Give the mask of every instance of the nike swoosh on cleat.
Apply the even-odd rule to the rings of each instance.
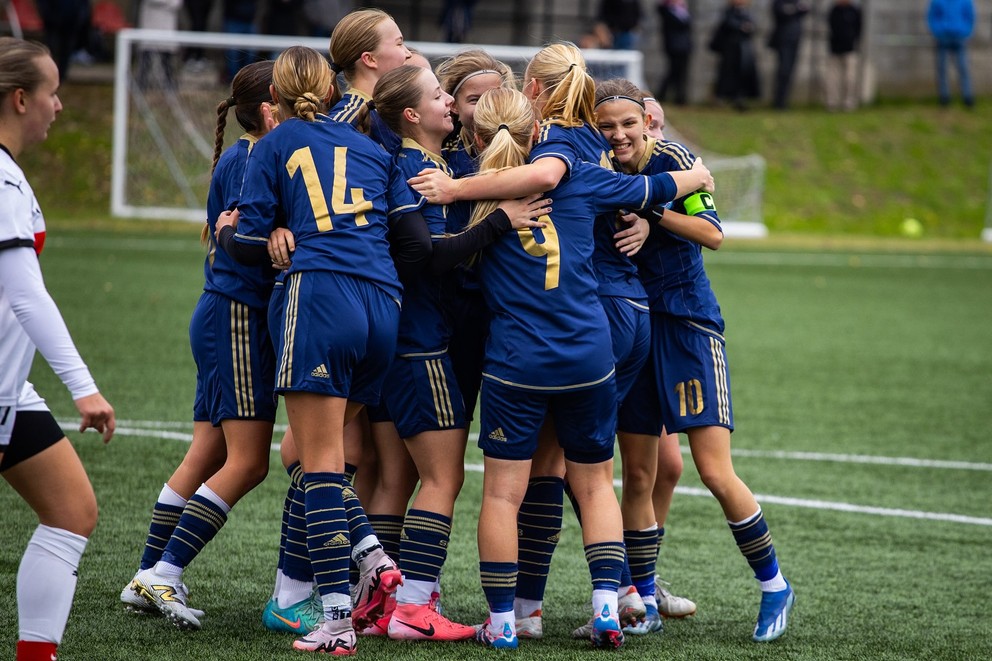
[[[292,620],[287,619],[274,612],[271,612],[271,615],[276,618],[295,630],[298,630],[302,624],[300,619]]]
[[[433,624],[431,624],[426,628],[420,627],[400,620],[396,620],[401,624],[428,637],[433,637],[435,633],[435,628]]]

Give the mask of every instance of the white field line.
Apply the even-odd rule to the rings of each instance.
[[[932,254],[876,254],[854,253],[811,253],[730,251],[710,254],[706,257],[708,263],[721,264],[767,266],[853,267],[882,268],[932,268],[949,269],[992,270],[992,257],[976,255]]]
[[[754,494],[759,502],[814,509],[949,522],[992,527],[992,518],[974,517],[957,514],[875,507],[841,502],[792,498],[770,495]],[[895,458],[860,455],[836,455],[821,453],[787,452],[771,452],[736,450],[732,453],[739,456],[791,459],[810,461],[837,461],[856,463],[950,469],[981,470],[992,470],[992,464],[950,461],[923,460],[908,458]],[[115,434],[122,436],[134,436],[191,442],[192,438],[191,432],[170,430],[174,429],[191,428],[191,423],[179,423],[163,421],[135,421],[121,420]],[[707,489],[676,486],[676,493],[682,495],[712,497]],[[482,472],[484,466],[477,464],[466,464],[465,470],[475,472]],[[60,420],[59,424],[68,429],[73,429],[78,422],[71,420]],[[279,452],[280,443],[273,443],[272,452]],[[285,430],[285,425],[276,425],[279,433]],[[613,485],[618,488],[623,486],[618,478]],[[470,440],[477,440],[477,434],[470,434]],[[689,453],[688,447],[682,447],[682,453]]]

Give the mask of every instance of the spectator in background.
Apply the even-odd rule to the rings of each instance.
[[[598,21],[607,27],[611,36],[611,48],[624,50],[637,49],[638,30],[641,18],[641,11],[640,0],[601,0],[598,12]]]
[[[256,33],[255,22],[257,10],[257,0],[224,0],[222,25],[224,33],[235,34],[252,34]],[[225,53],[226,68],[222,75],[222,81],[228,85],[235,75],[245,66],[258,60],[257,53],[253,50],[248,50],[243,49],[228,49]]]
[[[689,65],[692,48],[692,19],[685,0],[658,0],[657,9],[660,16],[662,44],[668,60],[668,69],[659,88],[658,97],[661,102],[667,101],[667,94],[670,89],[674,95],[674,102],[678,105],[684,105],[687,101],[687,88]]]
[[[175,54],[179,47],[175,43],[157,42],[142,42],[139,49],[140,53],[138,76],[138,86],[143,90],[153,88],[175,89]],[[183,0],[141,0],[139,10],[138,27],[145,29],[176,31],[178,27],[178,15]],[[153,76],[160,76],[161,80],[155,80],[153,85]],[[155,73],[156,63],[158,63],[160,71]]]
[[[213,0],[185,0],[184,4],[190,23],[190,31],[203,32],[207,31],[209,18],[213,4]],[[201,73],[207,70],[210,64],[206,60],[204,48],[191,47],[186,51],[185,66],[190,73]]]
[[[859,99],[858,78],[858,52],[862,26],[862,10],[850,0],[835,0],[828,14],[830,56],[827,62],[825,85],[825,98],[828,111],[853,110],[857,107]]]
[[[90,19],[90,0],[35,0],[39,16],[43,21],[44,39],[58,68],[61,80],[65,81],[68,76],[71,56],[79,45],[79,35],[85,31]]]
[[[310,36],[329,38],[334,28],[343,17],[352,11],[353,4],[352,0],[303,0],[303,15],[309,27]]]
[[[772,7],[774,26],[767,45],[777,53],[777,67],[774,86],[773,107],[780,109],[787,109],[795,65],[801,41],[803,20],[810,9],[809,3],[804,0],[774,0]]]
[[[746,110],[746,100],[760,97],[760,81],[758,76],[753,38],[755,24],[749,10],[749,0],[729,0],[723,15],[709,43],[709,49],[719,56],[718,72],[715,88],[715,96],[719,99],[731,104],[735,109],[742,111]]]
[[[439,23],[443,27],[446,41],[450,43],[463,43],[471,26],[473,12],[476,4],[476,0],[445,0],[440,17]]]
[[[966,44],[974,29],[975,11],[972,0],[931,0],[928,12],[928,26],[935,40],[939,102],[943,107],[950,104],[950,93],[947,75],[947,58],[952,57],[957,67],[960,90],[964,102],[967,107],[973,107],[974,103],[968,68]]]

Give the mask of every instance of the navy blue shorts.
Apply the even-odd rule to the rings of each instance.
[[[273,346],[273,351],[277,354],[279,341],[283,333],[283,318],[286,286],[280,281],[276,281],[270,296],[267,316],[270,335]]]
[[[190,344],[197,369],[196,392],[192,417],[197,421],[207,421],[216,426],[226,419],[244,419],[274,421],[276,412],[276,402],[274,394],[275,376],[275,357],[269,332],[266,311],[252,308],[219,294],[204,291],[195,307],[189,327]]]
[[[660,436],[663,425],[661,406],[658,395],[653,356],[649,357],[637,377],[631,389],[621,403],[618,414],[618,431],[634,434]]]
[[[479,446],[487,456],[499,459],[524,460],[531,459],[537,449],[539,433],[546,416],[550,415],[554,422],[559,445],[563,448],[565,458],[576,463],[599,463],[613,458],[617,411],[615,378],[611,375],[609,379],[591,388],[561,392],[525,390],[511,387],[490,379],[484,379],[482,384]]]
[[[386,383],[383,390],[383,400],[401,438],[407,439],[422,432],[452,429],[464,429],[467,425],[464,405],[454,374],[450,358],[445,352],[434,356],[427,356],[414,359],[399,357],[395,358],[389,370]]]
[[[652,326],[653,358],[657,374],[656,383],[661,396],[662,416],[667,431],[671,433],[682,432],[695,427],[720,426],[733,430],[733,418],[729,376],[724,338],[721,334],[694,323],[659,314],[651,314]]]
[[[635,301],[630,299],[607,296],[602,296],[601,301],[609,321],[616,376],[618,400],[622,402],[634,384],[643,366],[647,362],[651,346],[651,332],[649,308],[646,302]]]
[[[366,405],[379,404],[382,384],[396,349],[400,309],[399,302],[372,282],[344,274],[326,271],[304,271],[291,274],[287,279],[284,312],[284,330],[279,342],[276,391],[280,393],[299,391],[343,398]]]

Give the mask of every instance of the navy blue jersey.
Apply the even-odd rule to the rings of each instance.
[[[327,114],[333,121],[347,123],[354,126],[358,118],[359,110],[371,99],[356,88],[351,88]],[[390,153],[394,154],[400,149],[401,143],[400,137],[388,127],[377,111],[373,110],[369,114],[370,137]]]
[[[475,174],[478,170],[477,152],[471,144],[466,142],[463,130],[459,130],[445,141],[441,154],[450,169],[450,177],[459,178]],[[456,233],[462,231],[467,225],[470,219],[472,206],[470,202],[465,201],[455,203],[448,206],[448,221],[447,232]]]
[[[401,290],[387,240],[387,212],[390,206],[414,206],[413,193],[402,177],[395,174],[386,151],[346,123],[332,122],[325,116],[319,116],[317,121],[309,122],[294,118],[284,121],[254,148],[248,163],[243,194],[239,207],[241,215],[235,239],[248,243],[264,242],[273,228],[277,212],[281,210],[295,238],[296,248],[289,273],[316,270],[341,273],[372,281],[398,299]]]
[[[598,295],[598,284],[592,267],[593,223],[596,214],[621,207],[640,208],[672,199],[676,188],[670,176],[642,177],[624,175],[581,160],[570,163],[568,173],[548,195],[554,200],[552,214],[541,218],[547,227],[508,232],[484,251],[480,266],[484,295],[493,315],[486,351],[484,377],[517,388],[559,391],[591,387],[609,378],[614,370],[609,325]]]
[[[204,291],[220,294],[256,309],[266,307],[272,289],[275,272],[270,266],[245,266],[235,261],[217,245],[214,236],[217,220],[221,213],[236,206],[240,198],[248,157],[255,143],[255,138],[246,134],[222,153],[212,176],[207,199],[207,213],[209,250],[204,265]]]
[[[717,300],[704,269],[701,245],[654,226],[647,240],[635,258],[643,284],[648,294],[651,310],[698,323],[718,332],[723,333],[724,323]],[[648,138],[644,157],[637,170],[643,174],[691,169],[695,157],[681,144],[669,141],[657,141],[653,138]],[[696,214],[722,229],[716,211],[708,209]],[[672,210],[687,214],[684,197],[669,205]]]
[[[397,354],[403,356],[431,354],[446,350],[450,335],[450,328],[443,311],[443,304],[447,294],[451,294],[450,279],[431,275],[426,269],[414,277],[404,282],[403,305],[400,320]],[[404,138],[400,150],[393,160],[401,180],[414,176],[421,170],[427,168],[438,168],[450,176],[451,172],[441,156],[428,151],[411,139]],[[447,206],[428,203],[426,199],[411,189],[411,194],[416,200],[416,206],[412,208],[391,210],[393,214],[408,211],[419,210],[424,218],[433,241],[441,240],[446,233],[447,219]]]
[[[622,297],[637,300],[645,300],[646,296],[637,275],[636,265],[616,248],[613,235],[622,228],[616,217],[616,209],[610,209],[596,219],[594,230],[595,246],[593,261],[601,295]],[[580,160],[600,165],[613,171],[612,151],[606,139],[596,130],[588,124],[576,127],[566,127],[547,120],[542,123],[539,139],[532,150],[531,161],[548,156],[557,157],[568,163]]]

